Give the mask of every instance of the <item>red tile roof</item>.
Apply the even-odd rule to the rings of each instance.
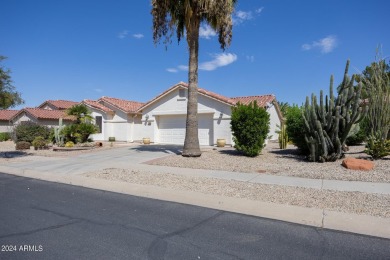
[[[100,110],[104,112],[114,112],[113,110],[109,108],[94,100],[83,100],[82,103],[86,104],[86,105],[96,109]]]
[[[246,105],[254,101],[257,101],[257,105],[260,107],[266,107],[267,105],[267,103],[271,103],[276,100],[274,95],[262,95],[260,96],[253,96],[239,97],[235,97],[231,99],[235,101],[235,103],[241,102],[239,103]]]
[[[0,120],[3,121],[9,121],[20,111],[18,110],[0,110]]]
[[[198,93],[200,93],[204,95],[231,105],[235,105],[235,101],[234,100],[229,98],[210,91],[200,88],[198,88]],[[180,87],[189,89],[188,88],[188,84],[183,82],[180,82],[163,92],[146,103],[141,107],[140,106],[139,111],[150,104],[153,103],[160,98],[165,95],[169,93],[175,89]]]
[[[135,113],[140,107],[144,105],[144,103],[132,101],[125,100],[116,98],[102,96],[98,101],[99,102],[101,102],[109,104],[127,113]]]
[[[79,103],[79,102],[64,100],[47,100],[39,106],[38,107],[38,108],[42,108],[47,104],[49,104],[55,107],[56,109],[63,110],[67,109]]]
[[[24,113],[28,114],[37,119],[56,120],[62,118],[65,120],[73,121],[75,117],[66,115],[64,110],[50,110],[39,108],[25,108],[21,110],[13,117],[15,117],[23,113]]]

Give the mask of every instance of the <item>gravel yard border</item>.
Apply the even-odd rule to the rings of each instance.
[[[390,218],[390,195],[372,194],[357,192],[346,192],[295,187],[262,184],[202,177],[186,176],[163,173],[153,173],[145,171],[138,171],[127,169],[108,168],[97,172],[91,172],[83,175],[87,177],[126,182],[144,185],[149,185],[167,188],[175,190],[194,191],[208,194],[239,198],[244,198],[257,201],[269,202],[313,208],[332,210],[341,212],[375,216],[379,217]]]
[[[374,161],[374,169],[370,171],[359,171],[346,169],[341,165],[342,159],[335,162],[318,163],[308,162],[305,157],[299,154],[297,148],[291,145],[283,150],[279,149],[278,143],[270,142],[259,156],[253,158],[242,156],[232,148],[217,148],[204,150],[201,157],[195,158],[182,157],[181,155],[173,155],[152,161],[147,163],[153,165],[157,165],[175,167],[199,169],[220,170],[241,173],[239,172],[265,174],[298,177],[316,179],[341,180],[352,181],[379,182],[390,183],[390,156]],[[370,159],[368,155],[364,153],[364,145],[359,146],[352,146],[348,152],[346,152],[345,157],[353,157],[363,159]]]

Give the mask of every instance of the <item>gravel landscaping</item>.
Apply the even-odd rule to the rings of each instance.
[[[82,150],[77,150],[77,147],[75,150],[53,151],[53,148],[38,150],[34,150],[31,146],[31,150],[23,150],[19,151],[15,150],[15,143],[12,141],[6,141],[4,142],[0,142],[0,163],[5,163],[11,161],[22,161],[29,160],[31,156],[57,157],[63,157],[76,156],[82,154],[96,152],[121,146],[126,145],[128,146],[133,144],[121,143],[113,144],[113,147],[109,142],[104,143],[102,147],[92,147],[92,149]]]
[[[306,207],[316,208],[349,213],[377,216],[378,217],[390,218],[390,195],[370,194],[358,192],[344,192],[306,188],[292,187],[277,185],[269,185],[201,177],[185,176],[170,174],[152,173],[144,171],[136,171],[128,169],[119,169],[111,168],[95,172],[86,173],[85,176],[89,177],[120,181],[144,185],[152,185],[177,190],[192,191],[216,195],[262,201]]]
[[[240,172],[265,174],[289,176],[317,179],[326,179],[356,181],[377,182],[383,182],[390,183],[390,156],[374,161],[374,169],[371,171],[364,171],[348,170],[341,165],[342,159],[335,162],[319,163],[308,162],[304,156],[299,155],[298,151],[294,146],[290,145],[284,150],[279,149],[278,144],[271,142],[263,149],[262,154],[254,158],[242,156],[232,148],[222,148],[208,149],[204,150],[201,157],[195,158],[185,158],[180,155],[173,155],[149,162],[149,164],[176,167],[200,169],[206,169],[230,171],[239,173]],[[352,157],[364,159],[369,159],[368,155],[364,153],[364,146],[351,146],[345,157]]]

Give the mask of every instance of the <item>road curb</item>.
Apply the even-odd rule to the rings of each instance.
[[[390,218],[384,218],[330,211],[321,209],[311,208],[257,201],[239,198],[226,197],[217,195],[213,195],[190,191],[181,191],[148,185],[133,184],[126,182],[114,181],[74,175],[55,174],[43,173],[25,169],[25,170],[4,166],[0,166],[0,171],[14,175],[53,182],[67,184],[89,188],[155,199],[180,203],[199,206],[232,212],[267,218],[322,228],[345,231],[355,233],[386,238],[390,238]]]

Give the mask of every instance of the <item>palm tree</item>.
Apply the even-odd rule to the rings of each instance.
[[[82,104],[77,104],[71,107],[66,110],[66,114],[70,116],[75,116],[76,118],[76,123],[79,124],[83,122],[89,122],[93,120],[93,117],[90,115],[91,113],[86,105]]]
[[[152,0],[153,32],[154,43],[156,44],[164,37],[164,44],[169,44],[171,37],[175,31],[179,42],[184,35],[186,38],[189,50],[188,94],[186,132],[184,146],[182,155],[188,157],[199,157],[201,153],[199,145],[198,132],[198,117],[197,112],[198,104],[197,100],[198,88],[198,62],[199,40],[199,31],[201,23],[208,23],[218,34],[218,39],[222,50],[229,46],[232,38],[232,15],[236,1],[237,0]]]

